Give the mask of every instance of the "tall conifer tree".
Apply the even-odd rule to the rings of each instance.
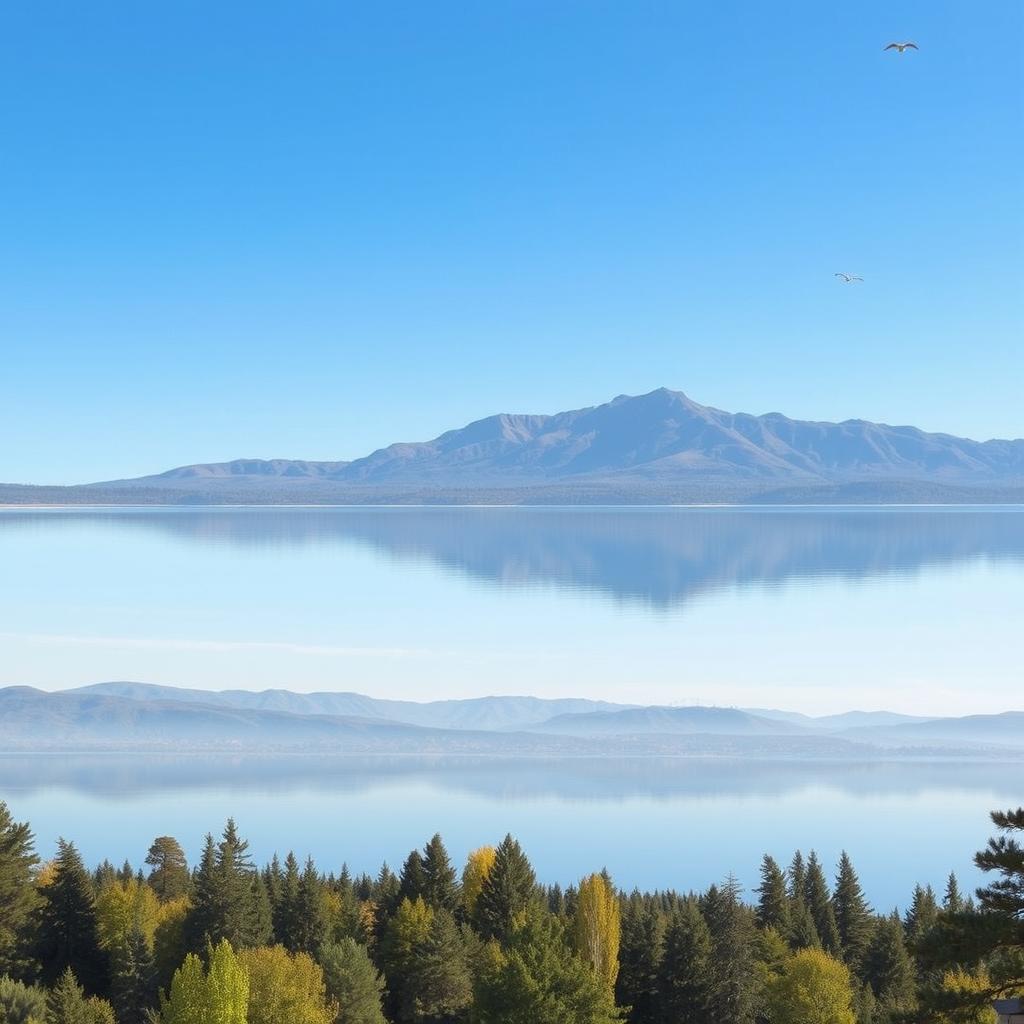
[[[840,937],[830,893],[824,872],[816,854],[812,849],[807,861],[805,880],[805,899],[812,918],[823,949],[830,954],[838,955],[840,951]]]
[[[23,965],[19,950],[21,933],[37,903],[37,897],[33,882],[33,871],[39,861],[34,851],[34,839],[28,824],[15,822],[6,804],[0,800],[0,975],[17,973]]]
[[[45,983],[52,984],[70,968],[87,993],[94,995],[106,994],[109,982],[109,967],[107,957],[100,945],[92,882],[74,845],[61,839],[58,844],[58,851],[52,880],[42,890],[43,899],[35,917],[35,956],[41,965],[41,975]]]
[[[758,888],[757,923],[762,928],[772,928],[784,935],[788,934],[790,926],[790,902],[786,888],[786,879],[784,873],[774,858],[766,854],[763,859],[761,869],[761,880]]]
[[[843,850],[839,863],[833,898],[833,903],[842,956],[845,963],[855,970],[859,967],[871,935],[873,924],[871,911],[866,902],[859,880],[847,853]]]
[[[475,916],[478,927],[485,938],[506,939],[511,933],[516,923],[524,917],[533,899],[536,881],[534,871],[518,842],[509,835],[497,847],[493,865],[483,883],[475,908]]]
[[[678,906],[670,918],[665,931],[663,953],[657,975],[657,1015],[648,1019],[685,1024],[697,1024],[710,1018],[714,971],[712,962],[713,948],[710,931],[695,899],[686,899]]]

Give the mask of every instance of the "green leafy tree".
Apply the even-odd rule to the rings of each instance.
[[[35,957],[41,965],[41,976],[45,984],[52,985],[70,969],[88,994],[106,993],[109,981],[109,966],[107,956],[100,944],[92,882],[74,845],[60,839],[51,880],[42,887],[42,901],[34,917]]]
[[[349,936],[336,943],[328,943],[321,949],[319,959],[324,971],[324,976],[328,994],[337,1006],[336,1024],[386,1024],[382,1008],[382,1000],[385,987],[384,980],[373,963],[366,948]]]
[[[0,974],[22,970],[24,965],[19,950],[21,934],[37,902],[37,896],[33,881],[33,873],[38,861],[34,851],[34,839],[28,824],[15,822],[6,804],[0,800]]]
[[[528,909],[533,900],[536,881],[534,872],[519,843],[507,834],[505,838],[497,847],[493,864],[482,884],[480,894],[476,902],[475,915],[476,924],[484,938],[495,938],[503,940],[510,936],[516,926],[524,920]]]
[[[710,1011],[714,981],[712,935],[695,899],[686,899],[678,906],[670,919],[665,932],[664,950],[657,978],[657,1020],[677,1022],[681,1024],[698,1024],[707,1019]]]
[[[145,862],[151,868],[147,881],[161,902],[169,902],[189,894],[191,881],[186,857],[180,843],[173,837],[163,836],[155,839],[149,849]]]
[[[873,930],[873,920],[872,913],[865,899],[858,877],[845,850],[841,855],[833,897],[833,904],[842,958],[847,965],[856,970],[862,961]]]
[[[202,961],[194,954],[188,954],[180,968],[176,971],[168,994],[161,996],[160,1024],[248,1024],[249,986],[249,975],[226,939],[208,950],[209,967],[204,969]]]
[[[334,1006],[328,1003],[322,967],[306,953],[291,954],[281,946],[244,949],[237,954],[239,964],[247,971],[249,982],[247,1024],[334,1024],[336,1014]]]
[[[477,1024],[611,1024],[622,1020],[604,981],[568,947],[561,923],[550,915],[524,911],[524,922],[508,935],[504,949],[493,943],[489,950],[489,962],[482,967],[477,984],[474,1011]]]

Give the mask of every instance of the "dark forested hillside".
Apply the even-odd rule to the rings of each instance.
[[[85,864],[73,843],[62,839],[48,861],[36,850],[31,830],[0,803],[0,1023],[5,1024],[607,1024],[889,1024],[993,1021],[992,998],[1024,991],[1024,854],[1016,838],[1024,828],[1024,809],[992,814],[999,833],[975,859],[995,880],[970,897],[951,875],[940,893],[923,884],[908,895],[903,913],[872,907],[846,854],[834,868],[798,850],[786,866],[765,855],[758,889],[746,895],[731,877],[703,892],[677,891],[624,893],[581,852],[580,881],[566,889],[538,880],[525,852],[511,836],[470,853],[464,865],[455,866],[438,834],[410,853],[396,873],[385,863],[373,877],[299,861],[291,852],[257,867],[234,821],[205,841],[198,863],[190,866],[176,837],[156,836],[142,865]]]

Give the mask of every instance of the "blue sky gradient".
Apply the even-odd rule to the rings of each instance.
[[[1022,435],[1024,176],[1023,7],[1015,0],[834,4],[537,2],[344,4],[335,2],[142,4],[41,2],[5,9],[0,36],[0,481],[83,482],[241,456],[348,459],[395,440],[421,439],[495,411],[554,411],[666,385],[723,408],[827,419],[857,416],[980,437]],[[922,50],[899,57],[881,48],[893,38],[915,38]],[[864,275],[864,285],[844,288],[831,276],[840,269]]]

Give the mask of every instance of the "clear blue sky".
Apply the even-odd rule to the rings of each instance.
[[[5,7],[0,26],[0,480],[67,482],[101,479],[238,456],[352,458],[393,440],[420,439],[494,411],[554,411],[666,385],[723,408],[831,419],[859,416],[982,437],[1024,435],[1023,84],[1024,7],[1016,0],[872,2],[463,2],[130,3],[41,1]],[[914,38],[922,49],[899,58],[881,47],[893,38]],[[863,286],[837,285],[835,270],[862,273]]]

